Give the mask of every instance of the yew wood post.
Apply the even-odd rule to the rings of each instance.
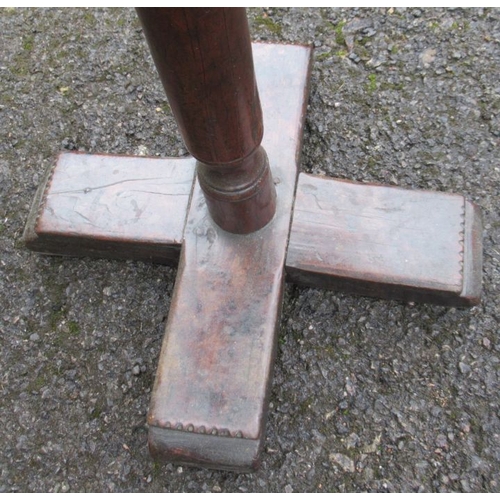
[[[244,234],[260,229],[272,219],[276,209],[275,192],[266,152],[260,145],[263,137],[263,124],[261,107],[255,78],[251,42],[245,8],[137,8],[151,52],[188,151],[198,160],[197,173],[211,216],[218,225],[229,232]]]

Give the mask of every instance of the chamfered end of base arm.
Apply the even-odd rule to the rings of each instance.
[[[40,251],[39,239],[36,230],[37,223],[43,209],[44,196],[48,187],[52,175],[57,161],[45,170],[44,174],[35,194],[23,233],[22,240],[27,248],[34,251]]]
[[[255,472],[260,464],[260,456],[262,445],[262,438],[256,439],[249,439],[208,434],[202,434],[180,430],[149,426],[148,442],[150,453],[155,461],[167,463],[174,463],[183,465],[245,473]]]
[[[466,200],[465,207],[464,249],[463,289],[460,297],[463,301],[463,306],[467,307],[471,307],[479,304],[481,300],[482,280],[483,254],[482,232],[483,232],[482,216],[479,207],[473,203]]]

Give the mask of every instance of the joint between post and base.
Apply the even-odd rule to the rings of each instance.
[[[239,234],[246,234],[257,231],[267,225],[273,218],[276,211],[276,193],[267,155],[263,147],[259,146],[247,157],[239,162],[229,165],[208,165],[198,161],[197,166],[198,179],[206,200],[209,212],[215,222],[223,229],[229,232]]]

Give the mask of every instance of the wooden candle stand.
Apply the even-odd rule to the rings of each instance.
[[[24,233],[27,247],[40,253],[143,260],[179,266],[148,417],[150,453],[158,460],[247,472],[256,468],[263,443],[285,275],[295,283],[395,299],[466,307],[479,303],[482,265],[481,220],[477,207],[458,195],[363,184],[297,173],[307,101],[312,49],[301,45],[251,44],[244,9],[210,8],[140,8],[138,13],[175,117],[191,157],[180,159],[62,153],[39,189]]]

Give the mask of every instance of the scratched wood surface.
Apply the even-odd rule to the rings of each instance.
[[[299,284],[333,289],[379,297],[467,306],[478,303],[481,285],[481,221],[477,208],[459,195],[351,182],[301,174],[299,178],[289,248],[286,262],[289,279]]]
[[[184,243],[148,418],[150,429],[150,449],[155,457],[164,460],[239,470],[250,470],[256,466],[264,437],[264,429],[276,342],[276,331],[280,316],[284,275],[284,265],[297,171],[297,160],[300,148],[311,52],[308,47],[254,44],[254,54],[257,77],[263,106],[265,135],[263,143],[268,153],[278,193],[278,207],[274,220],[260,231],[244,236],[227,233],[214,224],[208,215],[200,187],[196,185],[186,226]]]
[[[39,188],[25,232],[25,238],[28,248],[42,253],[109,258],[135,259],[170,264],[177,264],[184,230],[185,220],[194,179],[195,159],[184,159],[136,157],[75,153],[61,153],[55,165],[48,173],[44,183]]]

